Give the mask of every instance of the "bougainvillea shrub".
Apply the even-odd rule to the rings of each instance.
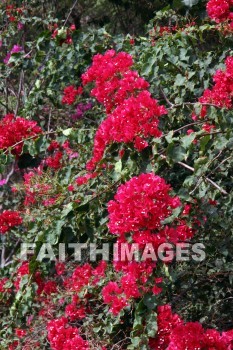
[[[40,4],[5,2],[1,3],[0,60],[1,79],[0,86],[0,320],[0,348],[12,350],[46,349],[57,350],[108,350],[112,349],[169,350],[233,350],[232,200],[233,92],[232,1],[205,1],[177,2],[159,11],[146,27],[143,36],[123,35],[110,35],[104,28],[80,29],[72,21],[73,5],[64,19],[50,11],[48,17],[40,15]],[[206,13],[196,8],[205,4]]]

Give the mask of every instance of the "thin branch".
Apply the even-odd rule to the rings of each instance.
[[[15,168],[16,163],[14,162],[9,173],[7,175],[5,179],[6,183],[6,185],[9,181],[11,176],[14,174]]]
[[[173,108],[181,107],[183,106],[187,106],[185,105],[190,106],[188,105],[193,106],[199,104],[203,106],[210,106],[208,107],[212,106],[216,108],[221,108],[220,106],[210,103],[201,103],[197,101],[198,102],[185,102],[177,104],[171,104],[173,105],[169,108],[167,109],[170,110]]]
[[[7,153],[9,148],[12,149],[13,149],[20,144],[24,143],[24,142],[35,138],[41,135],[45,135],[57,133],[57,131],[51,131],[49,132],[45,132],[38,135],[34,135],[25,139],[24,139],[20,141],[19,141],[10,147],[9,147],[2,153],[5,154]]]
[[[8,106],[4,103],[1,101],[0,100],[0,104],[7,110],[8,110]]]
[[[203,175],[204,174],[200,175],[197,181],[197,183],[195,187],[190,193],[191,194],[193,194],[198,187],[200,186],[204,179]],[[220,157],[224,149],[222,149],[217,155],[217,156],[212,159],[208,162],[207,161],[206,167],[209,168],[210,168],[211,164]],[[210,174],[206,175],[209,176],[209,175]]]
[[[78,0],[76,0],[71,8],[67,17],[64,23],[64,25],[65,27],[71,15],[73,10],[78,2]]]
[[[8,80],[7,77],[5,81],[6,91],[6,112],[8,115],[9,111],[9,101],[8,86]]]
[[[226,134],[227,132],[228,131],[223,132],[225,131],[215,131],[217,132],[212,132],[199,135],[196,136],[198,137],[202,137],[211,135],[220,134]]]
[[[210,173],[209,172],[207,176],[209,176],[214,172],[223,164],[227,161],[232,158],[232,155],[228,157],[221,162],[219,162],[221,163],[217,165],[219,166],[216,166]]]
[[[5,243],[2,239],[2,243],[1,256],[1,268],[4,268],[5,264]]]
[[[174,134],[178,132],[181,131],[186,128],[192,126],[200,124],[202,124],[206,123],[207,120],[203,121],[199,121],[190,123],[183,126],[173,131],[173,135]],[[169,133],[169,132],[166,134],[162,135],[162,137],[164,137],[168,135]],[[202,134],[201,136],[203,136]]]
[[[48,125],[47,130],[48,134],[50,132],[50,128],[51,120],[52,113],[52,109],[50,107],[49,116]]]
[[[13,248],[10,252],[8,256],[5,261],[5,263],[8,263],[11,258],[13,255],[17,247],[21,241],[21,239],[18,239]]]
[[[161,86],[160,87],[160,91],[162,94],[168,105],[172,108],[174,107],[172,106],[174,106],[172,102],[170,101],[169,100]]]
[[[221,192],[222,194],[227,195],[228,195],[228,193],[216,183],[214,181],[207,177],[203,175],[203,178],[208,182],[211,184]],[[179,162],[177,163],[188,169],[194,172],[195,169],[191,167],[190,167],[186,164],[182,162]]]
[[[14,115],[15,113],[15,117],[16,117],[19,109],[20,101],[20,97],[22,89],[23,84],[24,74],[23,70],[22,70],[20,75],[19,88],[18,87],[17,102],[15,111]]]
[[[174,108],[185,106],[193,106],[197,104],[199,104],[203,106],[212,106],[217,108],[221,108],[220,106],[210,103],[200,103],[199,101],[193,102],[185,102],[177,104],[174,104],[169,100],[162,87],[160,86],[159,88],[165,100],[170,107],[167,109],[170,110]]]
[[[214,181],[203,175],[204,179],[208,182],[213,186],[219,190],[222,194],[227,195],[228,195],[228,193],[216,183]],[[178,164],[189,170],[193,172],[195,172],[195,169],[192,167],[183,162],[177,162],[177,164]],[[162,159],[166,159],[166,156],[162,155],[161,156]]]

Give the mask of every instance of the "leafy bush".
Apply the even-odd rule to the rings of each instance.
[[[0,281],[1,349],[128,349],[229,350],[233,348],[232,297],[233,276],[232,271],[232,158],[233,136],[232,128],[233,70],[231,2],[227,0],[223,15],[221,6],[211,0],[206,4],[210,20],[196,3],[178,2],[162,8],[149,23],[143,36],[109,34],[105,28],[80,29],[70,22],[72,9],[64,21],[54,17],[48,5],[46,18],[35,12],[42,4],[11,5],[1,4],[1,62],[0,105],[2,116],[0,123],[0,218],[1,258]],[[200,255],[204,248],[204,260]]]

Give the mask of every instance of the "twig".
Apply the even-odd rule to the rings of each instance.
[[[6,183],[5,181],[6,184],[9,182],[10,178],[14,173],[15,169],[15,162],[14,162],[9,173],[7,175],[5,179]]]
[[[164,98],[170,107],[173,108],[173,106],[174,106],[172,102],[170,102],[164,91],[160,85],[160,90]]]
[[[199,186],[200,186],[204,179],[203,177],[203,173],[202,176],[201,174],[197,181],[197,183],[195,187],[190,193],[191,196]],[[218,159],[221,155],[223,151],[222,149],[217,155],[217,156],[213,158],[213,159],[208,162],[207,161],[206,167],[209,168],[214,161]]]
[[[212,132],[203,134],[196,136],[199,137],[197,136],[202,137],[211,135],[220,134],[225,134],[228,132],[226,131],[227,132],[221,131],[215,131],[217,132]]]
[[[67,23],[72,12],[76,5],[78,1],[79,0],[76,0],[71,8],[67,17],[64,23],[64,25],[65,27]]]
[[[228,193],[216,183],[207,177],[205,176],[203,176],[205,179],[207,181],[220,191],[222,194],[227,195],[228,195]],[[185,163],[181,162],[177,162],[177,164],[178,164],[189,170],[193,172],[195,172],[195,169],[194,168],[190,166]],[[166,159],[166,156],[162,155],[161,156],[162,159]]]
[[[18,90],[17,99],[17,102],[15,111],[16,112],[14,113],[16,118],[18,111],[20,103],[20,97],[23,83],[24,73],[22,69],[20,76],[19,86]]]
[[[203,176],[204,178],[205,179],[216,188],[217,188],[222,194],[227,195],[229,194],[216,183],[207,177],[205,176]],[[193,173],[195,170],[195,169],[182,162],[178,162],[179,165],[181,165],[186,168],[192,171]]]
[[[207,120],[203,121],[199,121],[190,123],[183,126],[173,131],[173,135],[174,134],[178,132],[181,131],[186,128],[192,126],[200,124],[206,123]],[[166,134],[162,135],[162,137],[164,137],[168,135],[169,133],[169,132]]]
[[[120,343],[121,344],[124,342],[128,342],[126,341],[131,339],[129,337],[125,337],[127,338],[122,339],[115,344],[113,346],[111,349],[112,350],[117,349],[115,350],[119,349]],[[121,350],[122,348],[123,347],[120,348]]]
[[[187,105],[187,106],[191,105],[189,106],[195,106],[193,105],[199,104],[203,106],[212,106],[217,108],[221,108],[220,106],[210,103],[200,103],[199,101],[193,102],[185,102],[177,104],[174,104],[169,100],[161,86],[158,88],[160,88],[160,92],[161,92],[165,100],[170,107],[170,108],[167,109],[170,110],[174,108],[181,107]]]
[[[52,131],[48,132],[45,132],[38,135],[34,135],[25,139],[22,140],[16,143],[10,147],[9,147],[2,153],[5,154],[8,152],[8,148],[12,149],[13,147],[13,149],[20,144],[24,142],[32,139],[37,137],[41,135],[45,135],[52,134],[56,133],[58,131]]]
[[[1,101],[0,100],[0,104],[6,109],[6,112],[8,110],[8,106],[4,103]]]
[[[227,161],[232,158],[232,155],[230,156],[225,159],[217,166],[209,173],[208,174],[207,176],[209,176],[214,172],[223,164]]]
[[[219,106],[214,104],[208,103],[201,103],[197,101],[198,102],[185,102],[177,104],[171,104],[173,105],[169,108],[167,109],[170,110],[173,108],[181,107],[186,105],[189,106],[187,105],[193,106],[199,104],[203,106],[210,106],[208,107],[212,106],[216,108],[222,108]]]
[[[8,263],[11,258],[13,255],[15,251],[15,250],[20,242],[21,242],[21,239],[18,239],[13,248],[9,254],[5,261],[5,263]]]
[[[4,268],[5,264],[5,237],[2,237],[2,242],[1,257],[1,268]]]
[[[47,131],[49,134],[50,130],[51,118],[52,112],[50,107],[49,116],[48,124]]]
[[[8,87],[8,80],[7,77],[5,81],[6,91],[6,112],[8,115],[9,111],[9,102]]]

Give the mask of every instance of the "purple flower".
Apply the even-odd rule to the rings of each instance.
[[[85,107],[83,107],[85,111],[87,111],[91,109],[92,109],[93,105],[92,102],[88,102],[88,103],[83,106]]]
[[[8,53],[4,60],[4,63],[7,64],[8,64],[12,54],[21,52],[22,50],[23,52],[23,48],[22,47],[18,45],[14,45],[10,52]]]
[[[11,54],[21,52],[19,51],[23,51],[23,48],[22,47],[18,45],[14,45],[11,51]]]
[[[20,22],[18,22],[17,28],[19,29],[17,30],[22,30],[24,28],[24,24]]]
[[[72,120],[75,121],[82,118],[83,116],[83,112],[81,110],[77,110],[76,113],[71,116]]]
[[[89,102],[85,104],[83,103],[79,103],[76,108],[76,113],[71,116],[72,120],[75,121],[82,118],[84,113],[85,112],[91,109],[93,106],[92,102]]]
[[[1,181],[0,179],[0,186],[2,186],[6,184],[7,182],[7,180],[6,179],[2,179]]]
[[[78,152],[74,152],[70,154],[69,157],[70,160],[74,158],[77,158],[79,156]]]

